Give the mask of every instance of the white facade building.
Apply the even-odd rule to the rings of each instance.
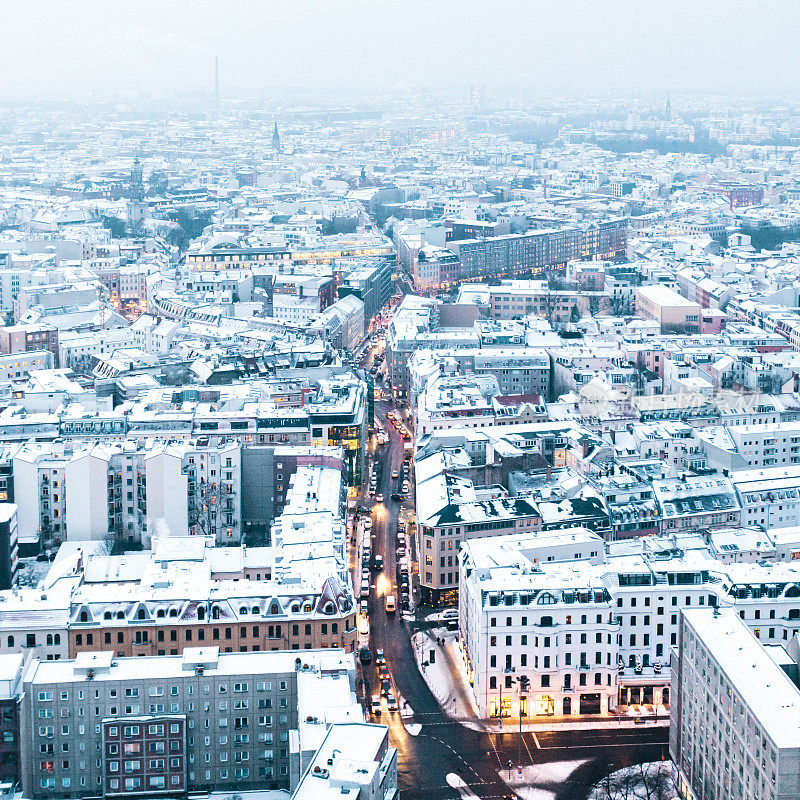
[[[681,614],[679,647],[673,660],[673,703],[670,728],[670,752],[679,769],[681,797],[693,800],[732,798],[739,800],[787,800],[800,798],[800,691],[764,646],[752,634],[731,608],[719,611],[692,609]]]
[[[459,622],[465,666],[472,680],[475,701],[481,716],[518,715],[521,702],[524,715],[604,714],[620,705],[643,703],[657,707],[670,703],[669,653],[677,644],[681,610],[731,606],[764,644],[787,644],[800,630],[800,564],[793,560],[722,563],[701,535],[661,536],[607,543],[595,534],[577,528],[550,534],[527,533],[463,541],[460,556]],[[530,681],[527,699],[520,696],[518,679],[522,675]],[[781,543],[781,549],[798,551],[798,544]]]

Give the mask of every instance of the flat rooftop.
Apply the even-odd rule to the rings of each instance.
[[[727,608],[716,614],[710,609],[685,609],[684,614],[687,623],[701,640],[750,711],[758,720],[767,736],[780,748],[800,748],[800,692],[786,674],[733,610]]]

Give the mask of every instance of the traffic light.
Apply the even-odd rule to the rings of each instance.
[[[529,686],[530,682],[528,676],[520,676],[520,693],[527,693]]]

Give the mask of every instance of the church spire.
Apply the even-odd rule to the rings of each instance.
[[[281,153],[281,143],[279,134],[278,130],[277,121],[275,121],[272,139],[272,146],[273,150],[277,153]]]

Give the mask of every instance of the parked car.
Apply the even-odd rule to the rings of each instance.
[[[367,599],[362,599],[360,602],[360,611],[363,616],[367,616],[369,611],[369,604]]]
[[[369,665],[372,661],[372,656],[371,652],[368,647],[365,646],[360,649],[359,654],[359,659],[363,665]]]

